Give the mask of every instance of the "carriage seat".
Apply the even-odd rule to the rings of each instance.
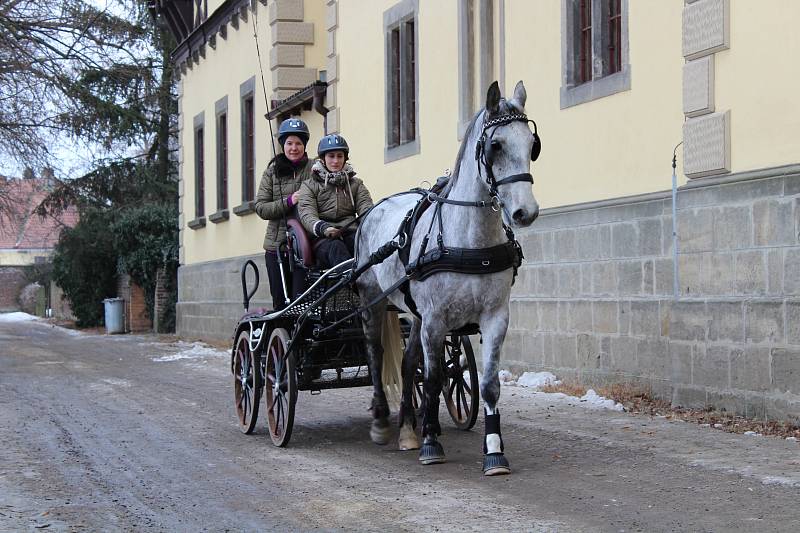
[[[289,237],[289,247],[292,260],[297,264],[306,269],[314,268],[315,262],[313,244],[311,239],[299,220],[292,218],[287,221]]]

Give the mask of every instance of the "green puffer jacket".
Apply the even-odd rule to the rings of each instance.
[[[352,222],[356,214],[363,215],[373,204],[370,194],[362,180],[355,177],[356,173],[348,162],[342,170],[334,173],[327,170],[318,159],[312,169],[312,179],[302,183],[298,205],[298,214],[301,222],[308,232],[315,237],[323,237],[325,229],[333,226],[341,228]],[[351,224],[348,229],[353,231],[357,228]]]
[[[295,169],[284,155],[280,154],[264,171],[254,205],[257,213],[262,219],[268,220],[263,246],[265,250],[274,251],[286,240],[286,231],[284,218],[293,215],[294,205],[289,205],[289,197],[295,192],[299,190],[302,182],[311,178],[312,160],[307,160]]]

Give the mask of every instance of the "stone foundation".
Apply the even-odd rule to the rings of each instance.
[[[271,307],[271,300],[263,253],[261,254],[183,266],[178,269],[178,301],[176,311],[176,331],[178,335],[190,339],[198,339],[220,341],[230,340],[233,334],[233,329],[239,318],[244,314],[240,271],[246,260],[252,259],[259,268],[260,287],[250,304],[250,309]],[[249,287],[253,287],[253,278],[251,273],[248,277]]]
[[[561,376],[588,383],[635,381],[651,387],[654,393],[684,407],[715,407],[751,416],[800,421],[800,167],[785,168],[695,181],[678,190],[678,295],[673,294],[673,253],[671,192],[667,192],[549,210],[528,230],[519,235],[526,257],[512,296],[512,319],[503,356],[506,365],[519,369],[549,370]]]
[[[530,229],[518,233],[526,258],[512,294],[512,316],[503,356],[503,366],[515,370],[549,370],[564,378],[579,380],[587,384],[634,381],[651,387],[654,393],[681,406],[714,407],[752,416],[800,421],[800,165],[693,181],[678,192],[678,294],[673,294],[673,251],[671,195],[669,191],[547,210]],[[177,333],[188,338],[230,340],[237,319],[243,314],[240,269],[245,260],[252,257],[260,268],[261,286],[250,308],[267,307],[270,300],[262,254],[180,267]]]

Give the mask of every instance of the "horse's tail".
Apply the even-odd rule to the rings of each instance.
[[[399,317],[397,311],[387,311],[383,324],[381,341],[383,348],[382,380],[384,389],[390,408],[395,411],[399,410],[402,393],[402,364],[404,349]]]

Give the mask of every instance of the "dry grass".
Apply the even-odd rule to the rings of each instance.
[[[668,419],[677,419],[709,426],[727,432],[741,434],[750,431],[765,435],[784,437],[794,437],[800,440],[800,426],[778,421],[770,421],[747,418],[729,413],[712,410],[673,408],[669,402],[654,397],[649,389],[640,385],[631,383],[619,383],[594,388],[599,395],[612,399],[622,404],[627,412],[657,416],[663,416]],[[558,392],[579,397],[586,393],[587,387],[576,382],[566,382],[561,384],[547,386],[541,389],[544,392]]]

